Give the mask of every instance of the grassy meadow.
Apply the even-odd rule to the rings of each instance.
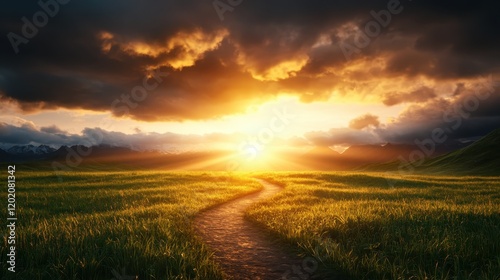
[[[17,252],[16,273],[7,273],[6,256],[7,240],[2,244],[0,261],[2,266],[1,279],[113,279],[112,269],[121,274],[124,267],[127,275],[139,275],[139,279],[222,279],[221,274],[210,258],[210,253],[195,235],[191,224],[196,213],[204,209],[261,188],[259,184],[250,179],[225,176],[221,174],[194,172],[175,173],[169,172],[83,172],[64,175],[60,183],[52,172],[26,172],[18,171],[16,175],[17,181]],[[7,219],[2,210],[2,221]]]
[[[299,246],[307,255],[312,256],[323,264],[323,272],[317,272],[319,278],[338,277],[333,279],[500,279],[500,177],[460,177],[416,176],[395,177],[388,180],[381,174],[359,173],[269,173],[258,176],[283,186],[284,190],[270,200],[253,205],[247,212],[249,218],[268,228],[279,237]]]
[[[222,279],[222,274],[211,258],[211,254],[194,231],[193,218],[202,210],[262,188],[252,177],[258,177],[283,186],[284,190],[271,199],[251,206],[246,213],[249,219],[267,228],[272,234],[318,260],[321,268],[309,279],[326,279],[333,276],[341,277],[336,279],[500,279],[500,177],[463,177],[415,176],[395,177],[388,181],[381,173],[356,173],[290,172],[233,174],[210,172],[168,172],[126,171],[78,172],[65,174],[61,183],[51,172],[23,171],[16,172],[17,188],[17,254],[16,274],[6,274],[6,239],[1,249],[2,279],[112,279],[114,270],[122,274],[122,268],[129,275],[138,275],[140,279]],[[2,219],[7,218],[2,210]]]

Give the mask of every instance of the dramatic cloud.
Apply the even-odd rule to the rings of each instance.
[[[434,89],[424,86],[408,93],[389,93],[384,96],[383,103],[388,106],[391,106],[407,102],[416,102],[414,103],[424,102],[437,96]]]
[[[500,127],[500,89],[487,78],[478,83],[461,84],[456,87],[460,89],[460,94],[456,94],[451,97],[432,99],[426,102],[412,105],[405,109],[397,118],[386,124],[378,124],[376,128],[370,129],[370,122],[378,121],[376,117],[369,115],[362,116],[352,121],[349,128],[337,128],[324,132],[313,132],[306,134],[306,138],[316,145],[325,146],[361,144],[386,143],[416,144],[414,142],[432,138],[433,133],[441,133],[446,142],[454,143],[455,142],[476,139]]]
[[[338,127],[323,131],[314,131],[286,139],[276,139],[270,145],[294,148],[306,147],[310,145],[321,146],[347,146],[359,144],[372,144],[395,143],[413,144],[417,141],[432,138],[434,133],[439,133],[447,143],[454,143],[475,139],[486,134],[500,126],[500,90],[491,78],[484,78],[475,83],[460,83],[450,90],[451,94],[441,97],[432,98],[425,102],[415,103],[407,107],[395,118],[387,122],[381,122],[377,116],[370,114],[366,114],[352,120],[347,128]],[[3,116],[1,120],[8,120],[11,124],[0,122],[0,143],[9,146],[19,144],[46,144],[54,146],[82,144],[87,146],[103,144],[129,147],[138,150],[158,150],[179,152],[194,149],[204,150],[221,149],[238,149],[241,143],[245,143],[249,139],[249,135],[216,133],[200,135],[188,135],[173,133],[145,133],[138,129],[132,134],[105,130],[101,128],[86,128],[79,134],[71,134],[55,126],[37,127],[35,123],[17,117],[9,118]]]
[[[367,127],[371,126],[375,127],[379,126],[380,122],[379,123],[378,117],[370,114],[366,114],[350,121],[349,126],[349,128],[360,130]]]
[[[60,134],[52,132],[43,131],[37,129],[34,125],[24,124],[20,126],[15,126],[0,122],[0,143],[8,145],[16,145],[33,144],[37,145],[41,144],[60,145],[73,145],[82,143],[82,138],[76,135]]]
[[[172,133],[146,133],[138,132],[134,134],[127,134],[119,132],[104,130],[100,128],[86,128],[79,134],[71,134],[62,130],[55,126],[38,128],[32,123],[26,122],[18,126],[0,122],[0,142],[5,147],[30,144],[37,145],[50,145],[56,147],[64,145],[82,145],[89,146],[105,144],[113,146],[128,147],[135,150],[154,150],[170,152],[184,152],[195,149],[200,150],[232,149],[236,149],[238,145],[246,139],[245,135],[235,134],[219,134],[215,133],[203,135],[187,135]]]
[[[51,134],[68,134],[67,132],[62,130],[56,126],[54,125],[46,127],[42,127],[41,126],[40,131],[43,132]]]
[[[367,131],[360,130],[347,128],[334,128],[326,132],[310,132],[305,135],[307,139],[317,146],[333,146],[337,145],[342,146],[347,146],[359,144],[372,144],[383,143],[374,133]]]
[[[102,51],[109,56],[120,58],[139,56],[149,59],[153,63],[148,67],[156,67],[166,65],[176,69],[192,66],[208,51],[216,49],[227,34],[226,29],[217,30],[211,33],[204,33],[200,28],[195,30],[181,31],[164,42],[152,44],[147,42],[139,41],[128,41],[124,38],[118,38],[113,34],[103,31],[98,36],[102,43]]]
[[[37,3],[11,2],[1,12],[0,33],[4,41],[0,46],[0,102],[14,105],[26,112],[59,108],[82,109],[113,112],[117,116],[149,121],[211,119],[242,112],[247,105],[265,101],[284,93],[298,96],[305,102],[327,100],[333,96],[361,101],[382,102],[388,105],[423,102],[442,96],[432,87],[416,90],[412,87],[420,81],[453,84],[465,83],[481,75],[499,75],[500,51],[500,38],[496,35],[500,25],[497,14],[499,3],[488,1],[355,1],[245,1],[231,12],[226,12],[222,22],[210,1],[151,1],[113,0],[109,1],[70,1],[49,17],[46,25],[29,29],[22,17],[33,23],[33,15],[42,8]],[[372,26],[370,39],[360,46],[360,36],[367,32],[366,26]],[[382,16],[391,4],[399,10],[388,18]],[[345,44],[355,49],[352,55],[346,55]]]
[[[441,98],[435,99],[425,103],[412,105],[402,112],[397,119],[383,128],[376,129],[380,137],[388,142],[398,142],[411,143],[418,139],[429,138],[434,129],[443,129],[448,139],[458,140],[482,136],[496,128],[500,127],[500,111],[494,109],[500,106],[500,89],[489,81],[485,80],[483,82],[474,84],[460,85],[461,90],[461,94],[447,99]]]

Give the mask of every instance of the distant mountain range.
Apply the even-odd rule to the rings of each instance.
[[[221,162],[219,167],[214,159],[222,157],[228,157],[228,152],[189,152],[178,154],[173,154],[163,153],[156,151],[146,151],[144,152],[136,151],[126,147],[103,145],[88,147],[80,145],[68,146],[62,146],[58,149],[51,148],[47,146],[43,145],[37,147],[32,145],[14,146],[6,150],[0,149],[0,162],[7,163],[22,163],[35,164],[40,167],[50,167],[53,162],[70,167],[81,167],[94,166],[97,168],[107,165],[114,165],[118,167],[137,167],[161,169],[179,169],[188,168],[213,170],[211,169],[223,170],[225,165]]]
[[[235,158],[234,153],[227,151],[189,152],[177,154],[168,154],[155,151],[139,152],[129,148],[104,145],[90,147],[80,146],[62,146],[58,150],[45,145],[37,146],[27,145],[25,146],[14,146],[6,150],[0,150],[0,162],[13,163],[37,163],[49,166],[54,162],[74,167],[79,166],[94,166],[98,169],[107,165],[138,167],[153,169],[176,170],[227,170],[229,161]],[[397,171],[401,169],[401,158],[408,159],[411,153],[420,150],[416,145],[390,144],[384,145],[359,145],[351,146],[341,154],[327,147],[316,147],[306,153],[290,152],[277,154],[265,170],[305,170],[338,171],[358,170],[371,171]],[[500,174],[500,128],[470,145],[458,143],[437,146],[431,157],[411,167],[416,172],[471,174]],[[252,161],[244,163],[252,166]]]
[[[5,150],[0,149],[0,162],[13,162],[11,163],[22,162],[37,161],[44,160],[50,158],[49,154],[50,155],[52,154],[57,150],[53,148],[46,145],[35,146],[33,145],[17,145]]]
[[[56,149],[45,145],[36,146],[32,145],[27,145],[23,146],[17,145],[6,150],[7,153],[13,155],[21,155],[25,156],[32,155],[42,155],[50,153],[56,151]]]
[[[339,153],[327,147],[316,147],[305,154],[297,155],[281,155],[289,161],[294,161],[299,162],[313,170],[321,170],[326,171],[330,170],[341,171],[346,171],[355,169],[368,165],[385,163],[397,160],[400,156],[406,158],[413,152],[420,149],[416,145],[398,144],[393,144],[389,143],[384,145],[354,145],[345,150],[343,153]],[[440,145],[435,150],[432,156],[436,157],[467,146],[469,144],[459,143]]]

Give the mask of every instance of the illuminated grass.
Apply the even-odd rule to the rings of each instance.
[[[1,247],[1,279],[111,279],[113,269],[120,273],[123,267],[129,275],[139,275],[139,279],[221,279],[221,273],[211,260],[209,252],[194,234],[192,223],[195,214],[206,208],[261,188],[259,184],[249,179],[223,176],[223,174],[194,172],[176,173],[142,172],[90,172],[72,173],[63,177],[63,182],[58,182],[51,172],[17,172],[17,192],[18,222],[16,247],[17,251],[16,274],[7,273],[6,256],[6,246]],[[2,213],[2,221],[6,218]]]
[[[397,179],[395,187],[391,187],[382,175],[345,173],[270,173],[259,176],[285,186],[285,190],[272,199],[253,206],[248,211],[249,218],[269,228],[280,237],[299,247],[322,262],[327,271],[344,279],[500,279],[500,178],[482,177],[446,177],[412,176]]]
[[[329,271],[344,279],[500,279],[500,190],[500,178],[484,177],[447,177],[413,176],[396,178],[394,189],[382,175],[366,173],[298,173],[282,173],[252,174],[285,186],[285,190],[272,199],[251,207],[248,212],[249,218],[267,227],[279,237],[298,247],[321,262],[324,269],[316,272],[319,279]],[[17,172],[17,204],[18,210],[16,277],[6,274],[6,243],[1,247],[1,279],[111,279],[113,269],[119,272],[123,267],[129,275],[139,275],[139,279],[222,279],[220,271],[211,259],[208,250],[194,234],[192,223],[194,217],[199,211],[261,188],[256,182],[250,179],[251,175],[230,177],[220,173],[182,172],[73,172],[65,176],[61,183],[49,172]]]

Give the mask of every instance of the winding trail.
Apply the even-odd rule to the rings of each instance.
[[[261,191],[226,203],[220,206],[201,213],[195,220],[195,225],[200,235],[214,252],[215,261],[219,264],[228,279],[243,280],[243,279],[266,280],[289,279],[284,277],[294,264],[301,264],[301,259],[285,249],[284,245],[272,241],[272,238],[259,227],[244,219],[244,211],[249,205],[272,196],[280,191],[281,187],[262,180],[258,180],[265,188]]]

